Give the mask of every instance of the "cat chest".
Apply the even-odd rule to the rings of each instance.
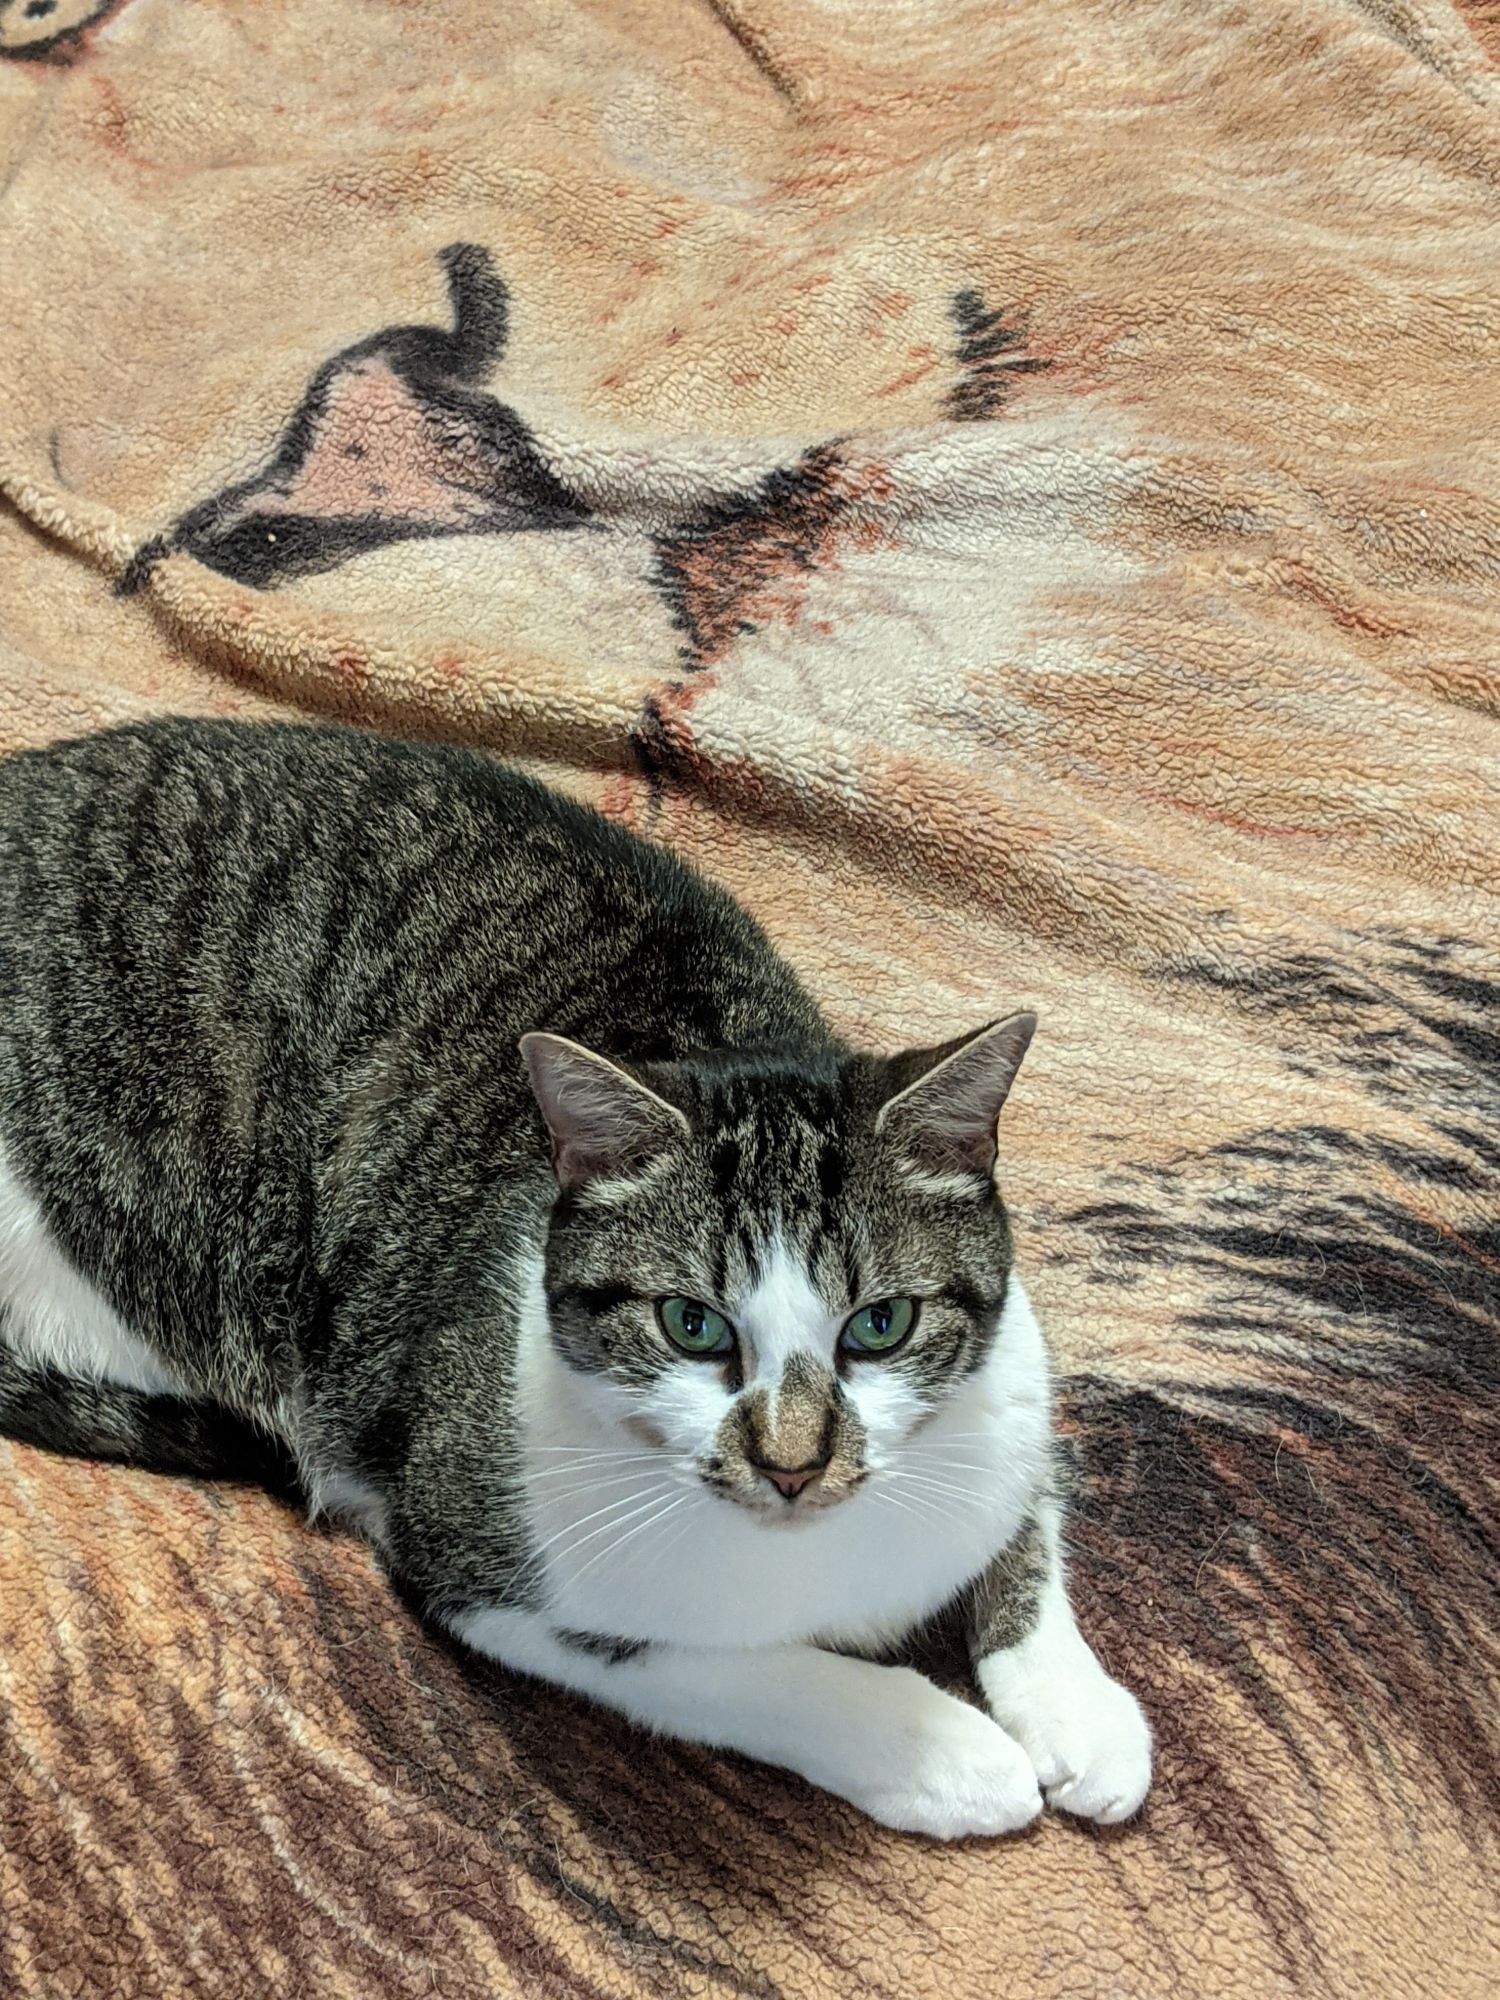
[[[1014,1528],[989,1511],[937,1538],[920,1524],[855,1500],[805,1524],[779,1531],[737,1518],[726,1503],[709,1494],[683,1504],[688,1523],[663,1521],[660,1539],[646,1547],[622,1547],[610,1555],[571,1553],[566,1520],[536,1521],[541,1541],[558,1536],[545,1570],[548,1619],[569,1629],[608,1633],[619,1638],[708,1647],[744,1647],[824,1638],[873,1643],[900,1635],[933,1614],[976,1574]]]

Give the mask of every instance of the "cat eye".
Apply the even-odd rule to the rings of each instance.
[[[906,1340],[917,1320],[917,1302],[909,1297],[895,1297],[874,1302],[852,1315],[842,1330],[839,1345],[844,1352],[857,1355],[887,1354]]]
[[[659,1323],[670,1341],[685,1353],[698,1357],[723,1355],[732,1352],[734,1345],[733,1329],[724,1317],[700,1301],[674,1296],[656,1301],[656,1312]]]

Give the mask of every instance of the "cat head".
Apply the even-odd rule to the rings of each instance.
[[[1036,1024],[1023,1012],[944,1046],[885,1060],[835,1050],[736,1049],[669,1063],[620,1065],[555,1035],[529,1034],[520,1045],[551,1140],[559,1194],[550,1222],[544,1273],[551,1337],[585,1399],[635,1444],[667,1453],[723,1497],[776,1524],[813,1518],[879,1476],[987,1356],[1005,1298],[1012,1257],[1009,1223],[994,1183],[997,1119]]]

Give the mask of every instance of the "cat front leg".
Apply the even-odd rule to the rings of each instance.
[[[1107,1824],[1128,1819],[1142,1804],[1152,1779],[1150,1728],[1136,1698],[1107,1673],[1080,1632],[1068,1598],[1061,1551],[1060,1508],[1049,1499],[969,1591],[970,1648],[979,1685],[992,1715],[1026,1752],[1049,1806]]]
[[[1009,1833],[1029,1824],[1042,1810],[1037,1778],[1023,1749],[981,1710],[945,1693],[911,1669],[876,1665],[801,1644],[742,1650],[708,1650],[613,1640],[605,1636],[559,1632],[538,1613],[487,1607],[449,1617],[450,1629],[468,1645],[510,1667],[582,1693],[651,1730],[787,1768],[894,1829],[945,1839]]]

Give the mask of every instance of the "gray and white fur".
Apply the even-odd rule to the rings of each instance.
[[[432,1617],[487,1655],[599,1700],[648,1727],[789,1767],[894,1827],[944,1837],[1007,1832],[1050,1804],[1106,1822],[1133,1814],[1150,1784],[1150,1736],[1136,1701],[1108,1677],[1079,1633],[1064,1589],[1046,1348],[1020,1281],[994,1176],[997,1118],[1035,1023],[1023,1013],[939,1048],[884,1059],[848,1048],[747,913],[672,857],[477,753],[397,744],[350,730],[167,720],[21,755],[0,764],[0,1429],[32,1444],[206,1476],[260,1472],[357,1521]],[[873,1657],[956,1600],[964,1604],[983,1710]]]

